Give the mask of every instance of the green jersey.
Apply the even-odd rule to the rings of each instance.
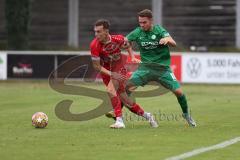
[[[151,31],[145,31],[140,28],[142,27],[139,27],[137,28],[127,35],[127,39],[131,42],[131,41],[135,41],[138,45],[140,52],[141,60],[143,63],[147,63],[152,62],[150,63],[155,63],[166,66],[170,66],[170,54],[169,47],[166,45],[160,45],[159,42],[161,38],[167,37],[170,35],[169,34],[165,29],[158,25],[154,25]]]

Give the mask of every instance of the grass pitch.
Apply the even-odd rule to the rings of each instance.
[[[41,160],[45,159],[58,160],[104,160],[108,159],[121,160],[125,159],[138,160],[161,160],[193,150],[198,148],[210,146],[240,136],[240,85],[182,85],[183,89],[188,98],[188,102],[194,118],[198,124],[198,128],[191,128],[187,127],[184,121],[180,116],[181,110],[174,95],[170,93],[157,97],[137,98],[137,102],[147,111],[154,113],[157,117],[160,126],[156,129],[151,128],[147,122],[137,118],[126,109],[124,108],[126,129],[116,130],[107,127],[114,122],[104,116],[89,121],[81,122],[75,122],[63,121],[57,118],[54,112],[55,105],[63,99],[70,99],[74,101],[71,112],[76,113],[87,111],[96,107],[101,101],[83,96],[74,96],[61,94],[54,91],[49,87],[47,81],[8,81],[0,83],[0,157],[4,160],[21,160],[30,159]],[[228,159],[235,160],[240,159],[240,142],[228,147],[214,151],[207,152],[187,159],[192,160],[200,160],[211,159],[224,160]],[[44,129],[36,129],[31,126],[31,115],[38,111],[45,112],[49,118],[49,125]],[[87,84],[87,86],[101,90],[105,90],[103,86],[99,84]]]

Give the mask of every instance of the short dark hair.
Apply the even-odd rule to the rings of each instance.
[[[104,19],[100,19],[95,22],[95,26],[103,26],[104,29],[109,29],[110,27],[110,22],[108,20]]]
[[[148,9],[145,9],[143,10],[139,12],[138,11],[138,16],[141,17],[145,17],[152,18],[153,17],[152,12],[152,11]]]

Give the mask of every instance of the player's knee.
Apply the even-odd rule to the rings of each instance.
[[[131,94],[132,90],[133,91],[138,87],[134,86],[134,84],[130,82],[126,84],[126,92],[127,94]]]
[[[120,96],[121,101],[122,101],[127,108],[131,108],[131,107],[134,103],[134,101],[130,98],[126,97],[128,96],[124,97]]]
[[[115,97],[117,95],[115,89],[113,88],[108,87],[107,90],[107,91],[110,96],[111,97]]]
[[[179,89],[177,89],[174,91],[172,92],[178,97],[183,95],[183,93],[181,89],[180,87]]]

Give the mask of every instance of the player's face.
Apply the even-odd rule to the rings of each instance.
[[[140,27],[145,31],[147,31],[151,30],[152,24],[152,18],[144,17],[140,17],[139,15],[138,19]]]
[[[104,42],[107,41],[108,37],[108,33],[109,35],[108,30],[109,29],[104,29],[103,26],[95,26],[94,28],[95,36],[100,42]]]

